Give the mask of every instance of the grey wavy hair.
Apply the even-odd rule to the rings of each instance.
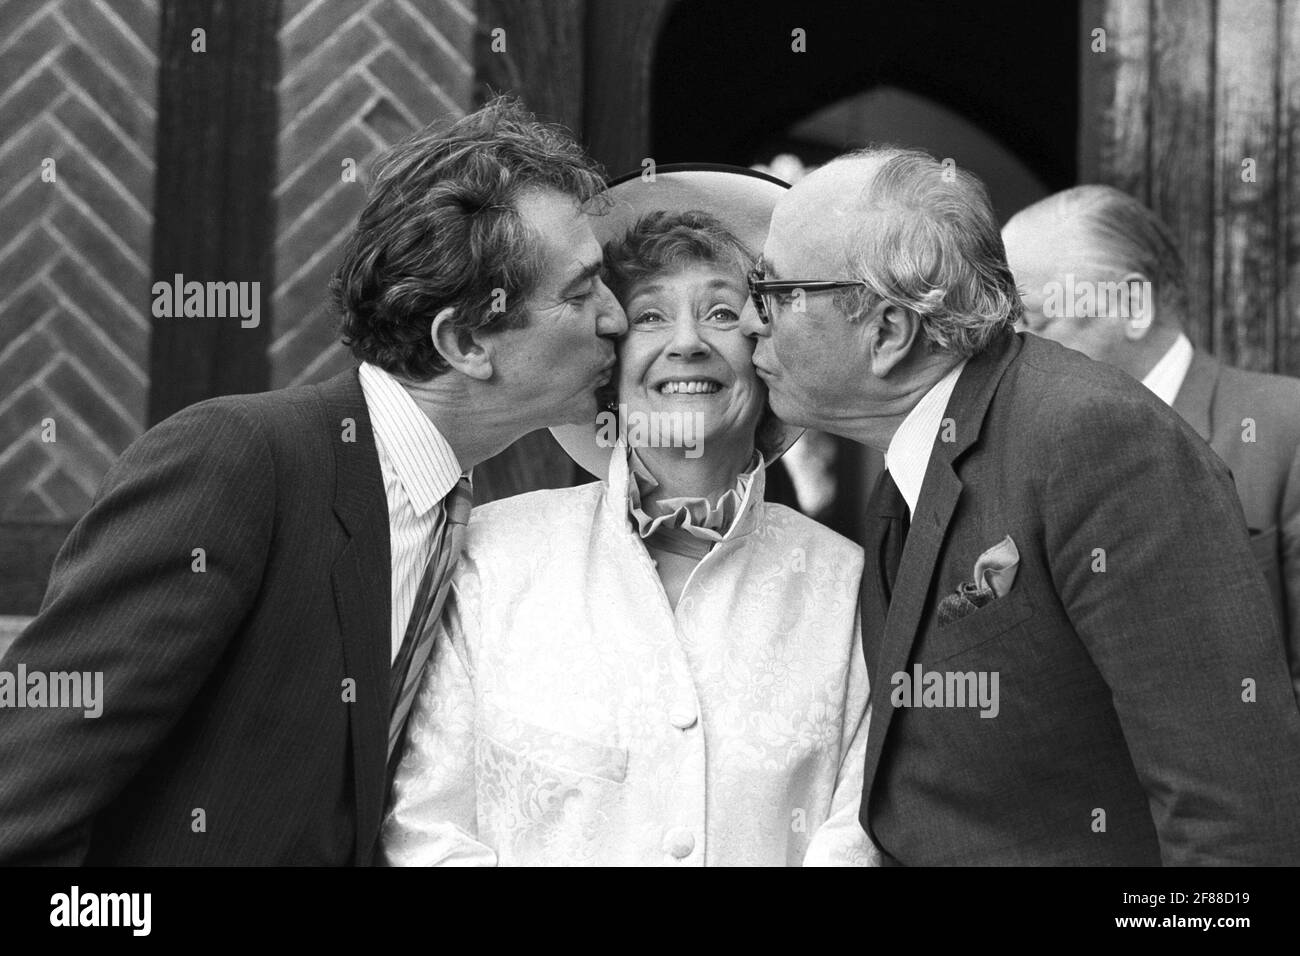
[[[849,273],[865,285],[837,293],[836,305],[856,320],[882,301],[917,314],[930,349],[970,356],[977,354],[1019,321],[1023,309],[987,191],[977,176],[957,167],[944,164],[921,150],[889,146],[873,146],[844,155],[836,160],[867,159],[881,163],[859,196],[860,224],[846,243]]]

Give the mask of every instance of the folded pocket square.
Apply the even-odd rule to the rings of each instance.
[[[975,563],[972,581],[961,583],[954,592],[944,597],[938,606],[938,625],[942,628],[985,606],[995,599],[1004,596],[1011,590],[1018,570],[1019,556],[1018,549],[1009,535],[982,553]]]

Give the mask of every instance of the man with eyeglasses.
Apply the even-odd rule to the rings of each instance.
[[[1300,862],[1300,721],[1262,576],[1253,562],[1245,523],[1227,469],[1181,419],[1133,379],[1063,347],[1013,330],[1022,308],[986,191],[976,178],[915,150],[883,148],[846,155],[798,182],[778,204],[741,326],[757,340],[753,360],[782,419],[856,440],[884,452],[887,471],[869,500],[861,601],[864,650],[874,692],[860,821],[890,864],[1294,864]]]

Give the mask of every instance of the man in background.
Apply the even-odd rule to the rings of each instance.
[[[1023,295],[1025,327],[1130,374],[1181,415],[1230,467],[1251,533],[1251,549],[1268,582],[1275,613],[1285,635],[1292,684],[1300,698],[1300,380],[1231,368],[1192,346],[1183,328],[1189,309],[1183,260],[1166,226],[1152,211],[1124,192],[1109,186],[1085,185],[1060,192],[1022,210],[1002,230],[1009,262]]]

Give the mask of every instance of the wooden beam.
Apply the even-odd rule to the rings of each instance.
[[[1150,0],[1084,0],[1080,7],[1081,70],[1079,152],[1080,183],[1107,183],[1130,193],[1144,202],[1149,202],[1149,110],[1151,19]],[[1105,51],[1094,51],[1094,30],[1105,30]]]
[[[1300,377],[1300,0],[1282,0],[1279,12],[1279,85],[1280,99],[1278,111],[1279,183],[1277,210],[1278,220],[1277,322],[1276,351],[1273,369],[1280,373]]]
[[[542,119],[560,123],[580,136],[583,129],[583,85],[586,48],[585,35],[586,0],[549,0],[545,4],[523,0],[479,0],[476,52],[476,72],[480,85],[480,100],[490,92],[517,94]]]
[[[149,421],[150,425],[190,404],[215,395],[266,390],[269,386],[270,301],[273,275],[274,185],[280,1],[211,3],[206,0],[163,0],[160,31],[152,280],[172,283],[177,274],[187,282],[258,282],[258,325],[237,316],[153,317],[150,362]],[[203,51],[199,52],[197,30],[202,30]]]
[[[651,110],[651,87],[658,38],[666,15],[674,0],[644,0],[635,4],[599,2],[589,6],[586,30],[587,51],[585,112],[587,120],[586,140],[592,155],[616,175],[640,168],[641,161],[650,155]]]
[[[1227,363],[1250,369],[1271,370],[1276,338],[1276,284],[1278,160],[1275,87],[1278,52],[1275,0],[1239,0],[1217,4],[1215,75],[1215,190],[1216,253],[1215,320],[1211,334],[1216,355]]]
[[[1212,0],[1155,0],[1152,18],[1152,53],[1150,157],[1151,161],[1150,206],[1169,227],[1186,263],[1189,313],[1184,326],[1195,346],[1210,348],[1214,290],[1214,160],[1209,146],[1214,142],[1214,23]]]

